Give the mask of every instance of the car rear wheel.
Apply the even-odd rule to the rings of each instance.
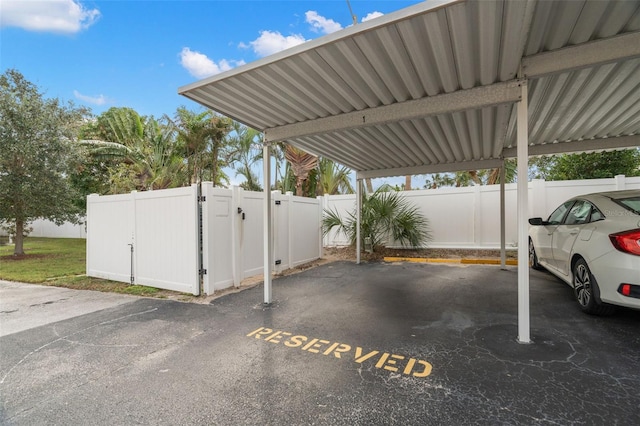
[[[598,290],[597,284],[585,260],[581,258],[575,262],[573,269],[573,280],[574,294],[580,307],[583,312],[594,315],[608,315],[613,313],[616,308],[611,305],[603,304],[598,301],[595,294]]]
[[[529,266],[534,269],[538,270],[542,270],[543,268],[538,262],[538,260],[533,243],[531,239],[529,239]]]

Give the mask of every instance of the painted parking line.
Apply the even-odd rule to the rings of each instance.
[[[366,351],[361,347],[323,339],[315,338],[280,330],[274,330],[270,328],[261,327],[245,335],[274,344],[282,344],[289,348],[297,348],[308,353],[321,354],[325,356],[333,355],[336,359],[351,359],[356,363],[362,364],[366,361],[375,361],[375,368],[382,369],[393,372],[401,371],[405,375],[421,378],[429,376],[432,370],[432,365],[426,361],[402,355],[376,350]]]
[[[384,257],[384,262],[401,262],[424,263],[436,263],[459,264],[482,264],[499,265],[501,260],[497,259],[468,258],[459,259],[441,258],[423,258],[401,257]],[[517,266],[517,259],[506,259],[506,265]]]

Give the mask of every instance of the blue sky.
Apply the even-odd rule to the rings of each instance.
[[[200,105],[177,94],[179,87],[347,27],[353,23],[347,0],[303,1],[251,1],[243,0],[223,1],[109,0],[105,1],[71,0],[0,0],[0,72],[14,67],[45,93],[45,97],[72,101],[77,105],[89,107],[95,115],[114,107],[130,107],[142,115],[152,115],[159,119],[165,114],[172,116],[180,105],[196,111],[203,109]],[[418,0],[398,0],[376,1],[350,0],[351,7],[359,23],[416,4]],[[375,179],[375,187],[385,182],[400,185],[405,178]],[[239,178],[233,170],[226,170],[233,184],[239,184]],[[413,187],[422,187],[424,179],[414,179]],[[258,163],[254,171],[261,177],[261,167]]]
[[[200,108],[197,104],[177,94],[178,87],[332,32],[353,24],[347,0],[309,1],[147,1],[135,0],[113,1],[63,0],[32,1],[28,0],[1,0],[0,65],[2,72],[9,68],[15,68],[44,91],[47,97],[56,97],[89,107],[96,115],[112,107],[131,107],[143,115],[153,115],[158,118],[165,114],[172,115],[181,104],[195,110]],[[395,11],[419,2],[398,0],[378,1],[351,0],[352,9],[359,21]]]

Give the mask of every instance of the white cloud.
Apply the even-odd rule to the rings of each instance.
[[[205,55],[199,52],[190,50],[188,47],[184,47],[180,53],[181,65],[188,70],[191,75],[198,78],[205,78],[231,69],[237,66],[243,65],[245,61],[231,61],[223,59],[216,63]]]
[[[36,1],[14,0],[2,0],[0,4],[0,25],[17,27],[32,31],[63,33],[75,33],[87,28],[97,21],[100,15],[99,9],[86,9],[78,0],[58,0]]]
[[[76,90],[74,90],[73,93],[76,98],[84,102],[96,105],[103,105],[107,102],[107,98],[103,95],[101,94],[97,96],[92,96],[84,95],[79,92]]]
[[[368,14],[360,20],[362,21],[360,22],[365,22],[379,17],[384,15],[383,13],[376,11],[375,11]]]
[[[307,40],[302,35],[296,34],[288,36],[284,36],[279,32],[266,30],[261,32],[259,37],[255,40],[249,43],[249,44],[257,55],[262,57],[270,55],[303,43]],[[241,42],[240,47],[247,47],[247,45]]]
[[[309,11],[305,12],[306,22],[311,25],[313,30],[321,32],[325,34],[329,34],[340,30],[343,28],[341,24],[331,19],[324,17],[320,15],[315,11]]]

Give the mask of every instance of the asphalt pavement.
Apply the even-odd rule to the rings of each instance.
[[[386,424],[419,425],[466,424],[640,424],[640,311],[624,310],[612,317],[600,318],[581,314],[572,298],[571,289],[548,273],[531,271],[531,317],[533,345],[517,344],[517,269],[502,271],[497,266],[375,263],[358,265],[348,262],[337,262],[273,280],[274,305],[262,306],[262,286],[218,298],[209,305],[141,298],[9,334],[0,337],[0,423],[8,425],[191,425],[284,424],[359,425]]]

